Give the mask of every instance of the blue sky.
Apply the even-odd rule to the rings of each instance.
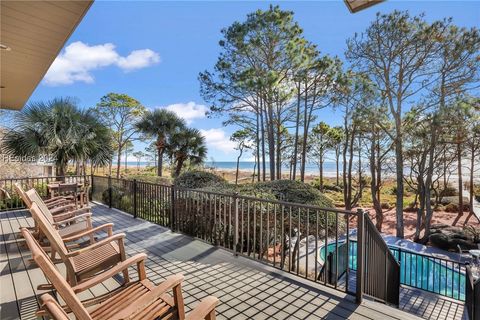
[[[246,1],[176,2],[154,1],[139,2],[129,1],[101,1],[97,0],[69,40],[44,80],[37,88],[30,101],[46,100],[61,96],[77,97],[82,108],[94,106],[102,96],[109,92],[125,93],[135,98],[148,108],[167,107],[185,117],[190,125],[203,130],[209,147],[209,156],[218,161],[234,160],[235,156],[229,136],[236,128],[221,126],[222,118],[208,119],[202,115],[206,105],[199,93],[198,73],[206,69],[211,70],[219,54],[220,30],[236,21],[242,21],[249,12],[268,7],[270,3],[279,4],[281,8],[294,11],[296,20],[304,30],[305,37],[310,41],[317,44],[322,53],[343,57],[346,39],[365,29],[378,11],[388,13],[395,9],[408,10],[414,15],[425,11],[427,21],[451,16],[457,25],[471,27],[480,25],[480,5],[478,1],[389,1],[352,15],[342,1],[262,2]],[[321,120],[331,124],[339,123],[339,115],[326,110],[320,114]],[[142,150],[144,145],[136,142],[136,150]]]

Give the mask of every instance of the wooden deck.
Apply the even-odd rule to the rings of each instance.
[[[147,270],[148,277],[157,284],[170,274],[181,273],[185,274],[184,292],[187,311],[207,295],[214,295],[221,299],[217,310],[217,318],[223,319],[421,319],[411,314],[371,301],[366,301],[360,306],[355,304],[353,297],[294,276],[243,257],[235,257],[229,252],[184,235],[172,232],[165,228],[130,216],[121,212],[99,205],[94,205],[94,224],[113,222],[115,232],[123,232],[127,233],[126,250],[129,255],[141,252],[148,253]],[[37,296],[45,292],[36,290],[37,284],[46,283],[46,279],[36,266],[29,264],[30,253],[22,246],[23,240],[16,237],[20,226],[32,226],[32,220],[26,211],[0,212],[1,232],[1,239],[0,319],[35,319],[34,313],[38,306]],[[432,298],[435,303],[424,303],[425,298],[420,299],[412,291],[410,296],[404,293],[402,298],[405,310],[418,310],[417,314],[428,319],[455,319],[463,313],[463,307],[435,308],[439,300]],[[82,294],[85,298],[103,293],[119,284],[113,279]],[[136,276],[133,269],[131,275]]]

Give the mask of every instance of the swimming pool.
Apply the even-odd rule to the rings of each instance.
[[[466,278],[464,266],[457,262],[445,260],[404,250],[396,247],[390,246],[390,250],[400,265],[400,280],[401,284],[446,296],[455,299],[465,301],[465,292]],[[356,241],[350,241],[348,250],[349,254],[349,268],[355,271],[357,264],[356,254],[357,252],[357,245]],[[335,254],[337,243],[331,243],[327,245],[327,252]],[[325,245],[319,249],[319,258],[322,263],[325,259]],[[344,245],[346,242],[339,242],[338,246]]]

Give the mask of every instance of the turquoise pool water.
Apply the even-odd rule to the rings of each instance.
[[[400,280],[402,284],[463,301],[465,300],[465,291],[466,277],[463,269],[459,270],[459,264],[448,262],[406,251],[400,251],[394,247],[389,247],[396,259],[400,264]],[[351,270],[356,270],[357,263],[356,258],[357,244],[354,240],[349,242],[349,266]],[[327,244],[327,253],[335,253],[336,243]],[[319,249],[320,260],[325,261],[325,247]],[[343,242],[338,244],[343,245]]]

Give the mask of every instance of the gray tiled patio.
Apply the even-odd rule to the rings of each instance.
[[[148,253],[147,269],[148,277],[157,284],[170,274],[181,273],[185,274],[184,292],[187,309],[195,305],[206,295],[216,295],[221,302],[217,309],[218,319],[417,319],[414,315],[371,301],[366,301],[360,306],[355,304],[353,297],[242,257],[235,257],[229,252],[184,235],[172,232],[167,229],[103,206],[93,204],[94,218],[95,225],[113,221],[115,232],[126,232],[126,250],[129,255],[141,252]],[[34,313],[38,305],[37,296],[46,291],[37,291],[36,285],[47,282],[40,270],[29,262],[30,254],[16,234],[20,226],[31,226],[33,222],[26,211],[0,212],[1,232],[1,258],[0,299],[1,319],[35,319]],[[413,291],[403,289],[402,302],[403,309],[413,311],[424,318],[439,319],[462,319],[463,306],[435,296],[419,296]],[[104,293],[118,284],[113,279],[83,294],[84,298]],[[135,276],[135,269],[130,273]]]

